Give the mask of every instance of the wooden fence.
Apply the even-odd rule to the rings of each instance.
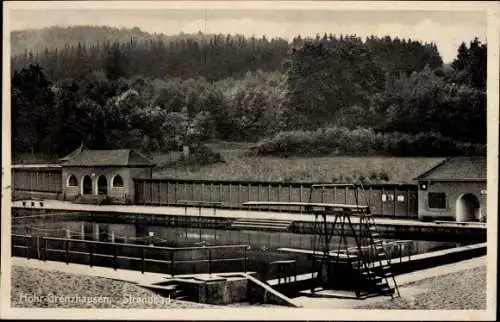
[[[311,183],[287,183],[265,182],[230,181],[187,180],[165,179],[134,179],[134,199],[136,204],[149,205],[186,205],[186,201],[211,202],[217,207],[232,209],[272,210],[281,211],[300,211],[292,206],[287,208],[272,206],[252,208],[242,205],[247,201],[277,201],[288,202],[292,201],[301,202],[308,201]],[[377,184],[379,185],[366,185],[363,190],[358,190],[359,204],[368,204],[375,215],[379,215],[397,218],[418,218],[418,185]],[[14,192],[18,194],[23,192],[58,195],[62,194],[62,174],[60,168],[48,167],[44,168],[14,168],[12,177]],[[315,189],[310,201],[317,202],[342,203],[356,204],[356,191],[351,187],[326,187],[322,189]]]
[[[13,234],[11,246],[13,256],[65,262],[107,267],[138,270],[142,272],[153,272],[168,273],[172,275],[191,273],[207,273],[240,270],[246,272],[247,268],[247,253],[248,245],[236,245],[189,247],[181,247],[175,248],[135,244],[115,243],[97,241],[50,237]]]
[[[50,167],[42,168],[16,168],[12,167],[12,185],[16,191],[23,192],[35,192],[58,193],[62,193],[62,173],[60,168],[54,168]]]
[[[307,202],[309,198],[314,202],[341,203],[356,204],[356,190],[351,187],[327,187],[319,189],[314,189],[311,198],[311,183],[287,183],[265,182],[184,180],[166,179],[134,179],[135,185],[135,203],[146,205],[185,205],[185,200],[220,203],[220,208],[263,210],[290,211],[300,211],[295,207],[262,206],[250,208],[242,204],[247,201],[270,201],[293,202]],[[383,184],[385,185],[370,185],[358,190],[358,204],[368,204],[376,215],[401,218],[417,218],[418,199],[418,191],[416,185]]]

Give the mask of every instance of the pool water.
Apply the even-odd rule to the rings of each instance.
[[[306,255],[283,252],[278,248],[290,248],[311,250],[319,248],[317,236],[310,234],[300,234],[283,231],[234,230],[175,227],[170,227],[155,225],[146,225],[99,223],[84,221],[64,221],[56,222],[30,220],[30,223],[17,223],[12,225],[12,234],[68,238],[82,240],[97,240],[105,242],[125,243],[171,247],[236,245],[247,245],[246,249],[240,248],[217,251],[211,254],[214,261],[208,269],[208,262],[196,263],[181,262],[199,259],[206,255],[203,251],[199,252],[184,253],[180,258],[176,258],[176,274],[205,273],[209,269],[213,272],[227,272],[248,270],[256,272],[258,278],[266,280],[278,277],[277,267],[270,264],[275,261],[292,259],[296,261],[297,273],[311,273],[311,262]],[[453,242],[414,240],[402,247],[391,240],[386,240],[385,249],[391,258],[398,258],[438,250],[456,247],[464,245]],[[163,272],[170,273],[170,268],[162,263],[147,263],[146,271]],[[160,260],[169,260],[170,253],[159,251],[148,251],[148,256]],[[330,251],[339,250],[339,237],[334,235],[329,244]],[[95,265],[112,266],[109,258],[96,259]],[[246,252],[247,261],[238,261],[222,260],[226,258],[243,258]],[[126,266],[133,269],[140,269],[137,262],[131,261]],[[348,248],[356,245],[353,238],[347,237]],[[104,247],[100,250],[106,254],[113,254],[113,249]],[[82,247],[82,252],[86,250],[84,245],[77,246],[73,242],[73,247]],[[130,255],[137,250],[130,250]]]

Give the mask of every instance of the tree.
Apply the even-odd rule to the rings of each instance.
[[[463,41],[459,47],[457,56],[451,65],[455,72],[452,78],[452,81],[460,84],[465,84],[475,88],[485,90],[486,86],[487,72],[487,45],[481,43],[476,37],[470,44],[469,49]]]
[[[353,105],[367,105],[370,96],[381,90],[384,84],[383,72],[375,65],[369,52],[364,44],[357,37],[344,37],[343,40],[329,39],[316,42],[308,42],[300,49],[291,51],[289,60],[286,65],[286,70],[288,81],[288,104],[295,109],[289,113],[296,114],[295,124],[302,128],[314,128],[334,122],[336,113],[340,110]]]
[[[119,44],[114,44],[108,53],[104,64],[104,68],[106,72],[107,77],[112,80],[115,80],[121,77],[125,77],[126,73],[125,69],[127,65],[126,60],[120,49]]]
[[[39,65],[31,65],[27,68],[23,68],[19,72],[15,71],[11,81],[12,130],[12,146],[17,151],[43,152],[48,154],[50,147],[50,141],[48,135],[52,123],[50,121],[54,113],[53,108],[54,94],[52,90],[52,84],[46,77],[42,69]]]

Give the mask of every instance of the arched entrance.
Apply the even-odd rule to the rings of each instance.
[[[98,177],[97,183],[97,187],[98,195],[107,195],[108,191],[107,180],[105,176],[103,175],[102,175]]]
[[[83,195],[87,195],[92,194],[92,180],[89,175],[85,175],[82,181],[82,193]]]
[[[480,215],[480,204],[478,198],[473,194],[469,193],[465,193],[458,197],[456,203],[456,221],[458,222],[475,221],[479,221]]]

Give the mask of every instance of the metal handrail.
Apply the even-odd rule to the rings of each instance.
[[[244,271],[246,271],[248,257],[247,256],[248,245],[231,245],[209,246],[187,247],[181,247],[177,248],[169,247],[130,244],[83,240],[54,237],[39,236],[12,234],[13,238],[24,238],[25,242],[21,245],[12,243],[12,247],[26,249],[26,256],[29,260],[29,249],[33,248],[25,240],[32,240],[33,237],[37,237],[37,252],[42,260],[47,260],[47,252],[66,252],[65,262],[69,264],[69,258],[71,254],[90,254],[90,260],[89,265],[93,267],[94,261],[94,257],[110,257],[114,258],[114,269],[117,269],[117,259],[127,259],[141,261],[141,272],[144,273],[146,262],[154,262],[167,264],[171,265],[171,276],[175,275],[175,263],[207,263],[209,274],[212,273],[212,262],[243,261]],[[208,258],[192,260],[175,260],[175,254],[184,251],[192,251],[195,250],[205,250]],[[241,249],[245,252],[243,257],[240,256],[231,258],[212,258],[212,251],[220,249]],[[162,250],[170,252],[170,260],[162,260],[151,258],[147,258],[145,254],[147,249]],[[142,251],[140,256],[128,256],[118,255],[118,247],[138,248]],[[78,243],[90,245],[89,251],[69,250],[69,243]],[[114,254],[96,253],[94,250],[97,245],[109,246],[114,248]],[[48,248],[47,241],[58,241],[63,242],[63,248]],[[41,247],[43,251],[40,253]]]

